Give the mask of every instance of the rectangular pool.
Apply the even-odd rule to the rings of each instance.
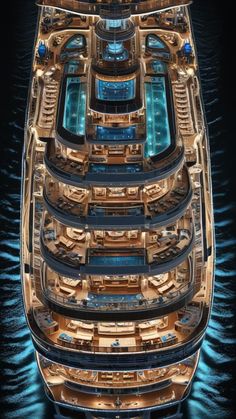
[[[91,216],[120,216],[124,215],[131,216],[140,216],[144,214],[144,210],[142,206],[138,207],[130,208],[110,208],[106,207],[106,208],[93,205],[94,206],[89,206],[88,213]]]
[[[136,80],[133,79],[129,80],[120,82],[116,81],[112,81],[96,80],[96,97],[101,100],[110,101],[124,101],[133,99],[135,95],[135,81]]]
[[[76,135],[81,136],[85,135],[85,123],[86,101],[86,84],[81,82],[79,77],[67,77],[66,85],[65,102],[64,106],[63,127],[68,131]]]
[[[89,263],[90,265],[99,266],[103,265],[106,266],[134,266],[139,265],[139,266],[144,264],[144,256],[140,256],[136,255],[132,256],[107,256],[109,255],[103,256],[104,255],[100,256],[90,256],[89,259]]]
[[[152,77],[152,81],[145,83],[146,111],[146,115],[147,137],[145,145],[145,156],[146,158],[158,155],[168,149],[171,144],[171,138],[169,122],[168,111],[167,99],[166,94],[166,90],[165,77],[159,76],[155,77]]]
[[[97,126],[97,140],[107,140],[111,141],[112,140],[116,141],[118,140],[120,141],[130,139],[132,140],[135,139],[135,133],[136,127],[134,126],[129,127],[125,128],[113,128]]]
[[[114,164],[97,164],[93,163],[89,165],[89,171],[92,173],[134,173],[139,172],[143,169],[141,164],[122,164],[118,165]]]
[[[142,299],[142,294],[135,294],[131,295],[127,294],[100,294],[88,293],[88,305],[108,303],[124,302],[128,303],[130,302],[134,302],[138,301]]]

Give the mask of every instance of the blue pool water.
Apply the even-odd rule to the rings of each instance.
[[[181,319],[180,322],[180,323],[184,324],[188,323],[189,319],[189,317],[185,317]]]
[[[84,46],[85,44],[85,37],[82,35],[77,34],[69,39],[65,46],[66,49],[71,49],[80,48]]]
[[[126,128],[110,128],[98,126],[97,129],[97,140],[115,140],[113,141],[131,139],[131,140],[135,139],[135,134],[136,128],[135,126],[131,126]]]
[[[112,82],[100,80],[96,80],[96,95],[98,99],[108,101],[125,101],[133,99],[135,95],[135,80],[134,79],[120,82],[116,81],[117,82]]]
[[[166,74],[167,72],[167,67],[166,63],[165,63],[161,61],[155,60],[154,62],[153,60],[152,66],[153,70],[155,73]]]
[[[129,53],[126,48],[125,49],[123,43],[119,43],[113,42],[115,43],[108,43],[107,47],[104,50],[103,55],[103,59],[106,61],[123,61],[128,59]]]
[[[66,83],[65,106],[63,122],[63,127],[67,130],[76,135],[81,136],[85,135],[85,122],[86,100],[86,87],[85,83],[81,83],[80,78],[78,77],[68,77]]]
[[[112,20],[113,19],[106,19],[105,22],[106,28],[110,30],[110,29],[115,28],[122,28],[123,25],[124,27],[124,21],[120,19],[116,19]]]
[[[114,214],[114,210],[107,208],[98,207],[92,206],[94,207],[90,207],[88,211],[89,215],[94,216],[98,216],[111,215],[113,216],[117,214]],[[132,216],[138,216],[143,214],[144,212],[144,210],[142,206],[138,207],[132,208],[124,208],[126,215]],[[117,215],[119,216],[119,210]]]
[[[101,266],[99,265],[108,266],[135,266],[139,265],[139,266],[144,264],[144,257],[142,256],[90,256],[89,259],[89,263],[90,265]]]
[[[165,151],[169,147],[171,143],[171,139],[169,123],[167,103],[165,81],[165,77],[153,77],[151,82],[146,82],[145,85],[146,109],[147,115],[147,139],[145,145],[145,157],[149,157],[157,155]]]
[[[89,293],[88,296],[88,305],[92,303],[97,304],[103,303],[122,302],[133,302],[141,300],[143,298],[141,294],[128,295],[118,294],[114,295],[112,294],[97,294]]]
[[[70,61],[66,64],[65,69],[65,73],[68,74],[73,74],[77,73],[79,69],[79,65],[78,62]]]
[[[164,49],[166,49],[166,45],[164,43],[157,35],[153,34],[149,34],[147,37],[147,46],[151,48]]]
[[[140,172],[142,169],[142,165],[138,164],[125,164],[121,165],[101,164],[90,164],[89,167],[89,171],[92,173],[133,173]]]
[[[61,333],[59,336],[59,338],[65,341],[70,343],[70,341],[71,343],[73,339],[72,336],[70,336],[65,333]]]

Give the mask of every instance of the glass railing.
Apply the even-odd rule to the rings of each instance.
[[[153,307],[160,309],[173,303],[179,299],[185,296],[189,291],[193,289],[194,285],[192,281],[178,289],[173,291],[169,291],[167,295],[159,296],[153,299],[147,299],[143,298],[135,300],[136,299],[131,299],[128,301],[109,301],[109,299],[106,301],[97,300],[94,298],[93,300],[83,299],[76,298],[75,296],[71,297],[63,296],[55,293],[54,291],[50,290],[44,286],[44,290],[43,291],[46,298],[59,305],[72,308],[76,310],[95,311],[119,311],[148,310]]]
[[[114,164],[104,163],[107,157],[99,156],[96,157],[96,163],[92,162],[92,157],[87,165],[87,160],[77,164],[68,158],[66,159],[58,153],[55,153],[51,144],[46,147],[46,153],[44,159],[49,172],[54,176],[58,178],[76,181],[80,184],[83,180],[84,177],[93,177],[97,180],[99,175],[99,181],[108,182],[107,175],[108,172],[112,176],[112,181],[119,182],[123,179],[126,182],[136,180],[138,177],[139,183],[145,180],[163,179],[165,177],[169,176],[180,167],[183,162],[184,156],[184,149],[181,144],[177,144],[177,147],[169,154],[161,160],[156,159],[156,157],[152,157],[144,161],[144,163],[136,163],[138,157],[134,156],[126,157],[127,163],[125,164]]]
[[[193,247],[195,240],[195,233],[193,224],[191,224],[191,231],[186,230],[186,234],[176,245],[170,246],[166,251],[164,246],[162,251],[157,247],[159,251],[156,255],[152,248],[152,255],[149,256],[153,259],[148,262],[149,253],[145,254],[144,249],[136,249],[128,248],[127,251],[123,250],[120,257],[117,252],[121,253],[120,249],[106,250],[108,249],[88,249],[86,259],[88,263],[84,263],[82,255],[77,252],[72,252],[60,247],[60,249],[55,244],[55,240],[47,238],[47,232],[41,229],[40,240],[42,255],[50,267],[65,276],[68,268],[71,275],[77,275],[80,268],[85,273],[93,274],[95,271],[100,274],[113,274],[114,269],[116,269],[116,274],[120,274],[147,273],[151,271],[156,274],[162,273],[167,269],[173,269],[185,260],[190,253]]]
[[[140,392],[143,396],[147,392],[158,389],[160,391],[164,387],[171,384],[170,379],[166,378],[163,380],[164,382],[159,381],[150,383],[150,381],[144,382],[143,383],[139,382],[130,383],[125,381],[120,382],[114,381],[116,382],[107,381],[102,383],[96,382],[79,382],[73,381],[70,377],[66,377],[65,375],[60,374],[65,380],[67,386],[73,389],[80,390],[84,390],[89,387],[89,392],[96,394],[99,390],[103,395],[107,394],[111,395],[126,394],[134,394]]]
[[[139,344],[131,346],[98,346],[90,342],[84,343],[79,343],[64,341],[57,342],[56,346],[57,345],[71,349],[96,353],[118,353],[151,351],[160,349],[164,347],[169,347],[179,343],[183,342],[186,338],[182,340],[178,339],[175,334],[169,333],[168,339],[170,339],[165,342],[155,343],[147,343]]]
[[[126,207],[116,207],[118,206],[111,207],[99,206],[95,204],[91,204],[89,207],[88,215],[91,216],[140,216],[144,214],[144,209],[143,205]]]

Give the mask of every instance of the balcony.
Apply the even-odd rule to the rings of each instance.
[[[134,150],[129,147],[125,147],[121,154],[115,154],[111,155],[105,146],[101,146],[102,150],[90,157],[90,162],[84,151],[78,151],[66,156],[62,155],[60,149],[51,142],[47,144],[45,158],[45,164],[48,171],[52,176],[61,181],[72,185],[84,187],[91,184],[98,185],[111,185],[125,183],[135,185],[139,185],[146,182],[156,181],[164,179],[170,176],[174,173],[183,165],[184,155],[184,148],[179,143],[172,152],[168,153],[160,159],[152,157],[144,161],[144,166],[141,162],[141,158]]]
[[[83,411],[86,409],[97,412],[109,411],[115,413],[125,411],[123,412],[137,411],[137,409],[140,411],[148,408],[149,411],[152,406],[155,409],[171,402],[177,403],[176,398],[182,393],[169,390],[152,392],[147,394],[142,395],[142,397],[134,396],[129,396],[117,397],[111,396],[95,397],[81,392],[66,388],[66,386],[59,386],[56,388],[50,389],[53,395],[52,399],[62,403],[65,405],[73,405],[74,409],[76,407]],[[179,390],[181,390],[181,386],[179,386]]]
[[[140,394],[151,391],[155,387],[160,389],[164,386],[168,387],[175,383],[181,383],[186,385],[190,382],[199,356],[195,355],[185,360],[180,363],[171,365],[165,368],[159,368],[150,370],[136,371],[113,372],[90,370],[71,368],[61,364],[55,363],[37,354],[37,360],[39,364],[40,370],[47,385],[54,386],[63,383],[75,389],[91,393],[95,393],[98,388],[101,395],[106,393],[115,394],[124,394],[141,392]]]
[[[122,19],[128,18],[132,15],[141,15],[147,13],[152,13],[167,9],[191,4],[191,0],[160,0],[156,1],[150,0],[137,0],[111,2],[110,0],[104,1],[98,3],[93,0],[84,1],[70,0],[37,0],[37,4],[40,6],[48,6],[58,8],[70,12],[75,12],[75,13],[101,16],[103,18],[110,19],[114,18],[118,19]]]
[[[189,20],[187,15],[184,9],[181,10],[181,13],[178,13],[178,11],[170,9],[154,15],[153,14],[149,15],[141,16],[139,24],[141,29],[161,29],[170,31],[177,32],[184,34],[189,31]]]
[[[168,222],[173,222],[182,216],[191,202],[192,194],[192,188],[187,170],[184,166],[184,168],[171,186],[171,181],[148,185],[142,189],[137,187],[109,188],[93,188],[91,193],[88,189],[73,187],[60,182],[56,182],[51,178],[47,176],[44,191],[44,198],[47,209],[52,214],[61,222],[76,228],[83,228],[87,224],[91,229],[100,228],[116,228],[120,229],[131,226],[135,228],[147,226],[156,227],[163,225]],[[169,182],[170,187],[166,186]]]
[[[191,257],[190,257],[175,269],[167,273],[155,276],[143,277],[137,275],[129,276],[98,276],[80,277],[76,279],[71,278],[60,275],[48,267],[45,263],[42,268],[43,272],[41,285],[45,301],[49,307],[58,313],[64,314],[69,316],[95,320],[99,318],[103,320],[109,320],[111,316],[117,320],[126,320],[128,315],[130,320],[150,318],[152,316],[164,315],[181,308],[185,305],[190,302],[194,294],[195,287],[194,280],[194,263]]]
[[[57,401],[65,401],[75,407],[80,407],[79,399],[85,401],[86,408],[111,410],[116,407],[118,399],[119,401],[119,410],[142,408],[142,404],[147,404],[150,394],[155,396],[154,400],[158,400],[157,407],[165,404],[170,397],[174,400],[182,399],[186,393],[189,386],[195,370],[198,358],[196,355],[186,360],[179,364],[175,364],[169,367],[146,371],[136,372],[104,372],[80,370],[67,367],[61,364],[56,364],[38,355],[37,359],[41,373],[46,384],[50,389],[52,398]],[[129,398],[134,400],[126,403]],[[88,404],[87,396],[90,400]]]
[[[53,347],[58,348],[63,352],[71,351],[77,353],[87,352],[109,354],[130,354],[140,352],[160,351],[187,343],[196,331],[201,322],[203,311],[203,306],[199,303],[192,302],[183,309],[161,318],[146,321],[128,322],[96,322],[73,320],[60,315],[41,305],[36,305],[33,310],[33,316],[34,324],[37,325],[35,331],[37,336],[37,328],[40,332],[38,336],[43,341],[50,343]]]
[[[64,275],[68,274],[72,277],[77,277],[79,273],[112,275],[117,274],[125,275],[134,274],[153,274],[157,275],[174,268],[184,261],[193,248],[194,242],[194,228],[190,214],[188,211],[185,217],[182,217],[177,223],[165,228],[147,233],[138,230],[118,231],[97,231],[87,232],[83,230],[78,230],[62,225],[48,215],[46,215],[45,225],[42,227],[40,239],[42,255],[49,266],[55,271]]]

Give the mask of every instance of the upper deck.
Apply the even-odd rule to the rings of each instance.
[[[111,396],[110,384],[101,380],[101,372],[115,369],[121,372],[121,387],[126,382],[125,371],[161,368],[196,354],[204,337],[211,306],[213,267],[212,211],[208,145],[202,108],[196,54],[187,7],[190,1],[165,0],[161,1],[105,1],[40,0],[39,33],[36,39],[25,146],[22,225],[22,274],[27,317],[36,349],[42,356],[65,366],[65,373],[56,376],[42,366],[46,386],[50,387],[50,375],[61,382],[61,388],[49,394],[56,402],[78,407],[83,397],[87,408],[92,411],[92,404],[104,403],[105,418],[117,411],[116,397]],[[162,394],[158,380],[154,383],[156,396],[151,402],[144,388],[142,406],[135,400],[134,408],[155,409],[166,399],[171,405],[183,398],[184,387],[181,382],[181,392]],[[92,383],[82,383],[85,369],[98,371],[96,386],[104,393],[97,403]],[[141,384],[135,375],[126,393]],[[78,368],[82,370],[75,382],[71,374],[72,366],[76,376]],[[123,405],[132,401],[123,396]]]
[[[149,0],[127,0],[123,1],[115,0],[104,0],[100,1],[88,0],[38,0],[37,3],[40,6],[48,6],[79,14],[99,16],[107,18],[127,18],[133,15],[139,15],[148,14],[161,11],[166,9],[189,5],[192,0],[155,0],[157,1]]]

